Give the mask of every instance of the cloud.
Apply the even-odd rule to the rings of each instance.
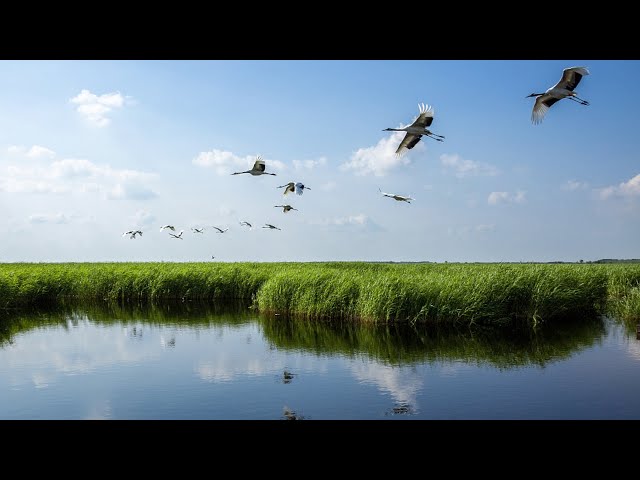
[[[27,221],[32,224],[67,224],[72,222],[77,223],[95,222],[95,216],[84,216],[74,213],[69,214],[63,213],[48,214],[40,213],[29,215]]]
[[[514,194],[508,193],[510,192],[491,192],[488,197],[488,205],[497,205],[501,203],[517,203],[519,204],[525,202],[525,196],[526,192],[522,191],[518,191]]]
[[[440,156],[441,163],[445,169],[451,169],[455,172],[455,176],[459,178],[470,176],[494,176],[500,173],[496,167],[488,164],[464,159],[457,154],[444,154]]]
[[[475,227],[475,231],[482,233],[491,232],[495,231],[496,226],[494,225],[496,224],[480,224]]]
[[[560,187],[564,190],[571,191],[575,191],[580,189],[584,189],[588,188],[589,184],[586,182],[582,182],[574,180],[570,180]]]
[[[70,222],[70,217],[62,213],[58,213],[56,214],[33,214],[28,217],[28,222],[34,224],[42,224],[46,223],[61,224],[66,224]]]
[[[638,174],[627,182],[623,182],[616,186],[610,186],[600,189],[600,196],[602,199],[606,199],[610,197],[617,197],[630,198],[640,196],[640,174]]]
[[[256,159],[256,156],[248,155],[241,157],[229,151],[214,149],[213,150],[199,153],[197,157],[192,160],[192,164],[202,167],[209,168],[213,168],[218,175],[227,175],[233,173],[233,171],[242,171],[251,169]],[[280,171],[286,168],[284,163],[280,161],[264,159],[267,172],[276,173],[272,170]]]
[[[454,236],[463,237],[468,236],[472,234],[484,234],[489,233],[495,231],[495,224],[481,224],[473,226],[467,226],[449,227],[447,230],[447,234],[450,236]]]
[[[336,189],[337,187],[337,183],[334,181],[329,181],[325,183],[320,185],[319,189],[325,191],[331,191]]]
[[[26,147],[18,145],[12,145],[7,148],[7,152],[11,154],[18,155],[24,155],[30,158],[54,158],[56,154],[53,150],[39,145],[34,145],[28,149]]]
[[[7,166],[8,177],[0,177],[0,191],[16,193],[30,193],[103,192],[106,198],[112,198],[116,199],[129,198],[138,200],[151,198],[158,195],[147,184],[157,178],[157,174],[125,169],[120,170],[105,166],[97,165],[85,159],[64,159],[53,162],[45,167],[27,167]]]
[[[303,170],[301,169],[311,170],[317,167],[326,165],[327,161],[326,157],[321,157],[317,160],[293,160],[293,165],[296,170]]]
[[[154,224],[156,221],[156,217],[147,210],[138,210],[135,214],[129,217],[133,220],[134,224],[139,227],[148,226]]]
[[[410,164],[411,153],[424,150],[424,145],[421,141],[411,150],[404,155],[398,157],[394,154],[405,134],[404,132],[394,132],[393,134],[380,140],[375,146],[358,149],[351,157],[349,161],[341,165],[340,169],[344,171],[350,170],[354,171],[356,175],[363,175],[372,174],[376,176],[384,176],[390,171],[402,165]]]
[[[122,108],[125,103],[125,97],[118,92],[106,93],[99,96],[84,88],[80,93],[71,99],[70,102],[78,105],[77,110],[83,116],[90,122],[99,127],[105,127],[110,123],[110,119],[106,116],[114,109]]]
[[[361,214],[318,220],[309,222],[310,224],[324,226],[334,229],[356,231],[383,231],[384,229],[379,225],[370,219],[367,215],[360,213]]]

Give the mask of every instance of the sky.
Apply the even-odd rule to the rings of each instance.
[[[69,60],[0,60],[0,207],[4,220],[0,227],[0,262],[257,261],[341,261],[452,262],[591,261],[603,258],[640,258],[640,90],[636,88],[640,61],[577,59],[557,60]],[[532,93],[541,93],[559,81],[565,67],[586,66],[590,72],[575,89],[579,97],[591,102],[587,107],[566,99],[553,105],[540,125],[531,124]],[[383,131],[408,125],[417,117],[421,102],[433,107],[435,114],[430,130],[445,137],[442,143],[426,137],[400,158],[394,154],[405,132]],[[274,175],[230,175],[250,168],[258,155]],[[299,181],[307,187],[302,195],[284,195],[282,185]],[[168,224],[185,231],[177,240],[159,228]],[[383,196],[380,191],[413,197],[410,204]],[[133,239],[122,233],[140,229],[144,234]],[[285,204],[297,208],[287,213],[274,206]],[[262,228],[268,222],[282,230]],[[212,227],[229,228],[220,235]]]

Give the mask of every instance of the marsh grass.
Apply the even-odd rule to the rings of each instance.
[[[566,264],[394,264],[355,262],[295,263],[128,263],[0,264],[0,307],[11,308],[33,305],[50,305],[66,301],[91,301],[149,303],[201,301],[217,305],[236,303],[250,306],[259,311],[316,320],[341,319],[380,323],[390,323],[510,326],[533,326],[575,318],[592,317],[605,313],[636,320],[640,312],[640,265]]]

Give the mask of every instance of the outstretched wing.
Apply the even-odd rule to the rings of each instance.
[[[262,160],[259,159],[255,161],[253,168],[253,170],[257,171],[264,172],[266,168],[265,162]]]
[[[434,115],[434,111],[432,107],[423,103],[418,105],[419,109],[419,115],[411,125],[413,127],[420,127],[425,128],[431,125],[433,121]]]
[[[568,90],[573,91],[579,83],[583,76],[591,74],[586,67],[571,67],[563,70],[563,74],[561,79],[556,86],[558,88],[564,88]]]
[[[398,147],[395,153],[396,156],[400,156],[408,150],[413,148],[421,139],[421,135],[417,135],[409,133],[407,133],[402,141]]]
[[[545,94],[536,98],[536,100],[532,112],[531,119],[532,123],[537,124],[541,123],[549,109],[555,103],[560,100],[550,95]]]

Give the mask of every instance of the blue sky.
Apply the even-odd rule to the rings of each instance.
[[[274,61],[0,61],[0,205],[4,219],[0,231],[0,261],[212,261],[318,261],[341,260],[390,261],[569,261],[640,257],[640,137],[638,127],[640,61],[571,59],[563,60]],[[564,67],[587,66],[591,72],[575,90],[592,105],[586,107],[565,99],[553,105],[540,125],[530,123],[534,99],[525,95],[545,91],[560,79]],[[408,153],[398,158],[393,155],[404,134],[382,129],[407,125],[417,117],[419,102],[433,106],[436,115],[430,130],[447,138],[441,143],[425,137]],[[229,175],[249,168],[258,154],[276,176]],[[310,187],[302,195],[283,196],[278,186],[294,181]],[[159,228],[168,223],[185,232],[178,241]],[[414,197],[410,204],[382,196],[378,190]],[[121,233],[140,228],[144,235],[132,240]],[[273,206],[285,203],[299,209],[285,214]],[[222,235],[214,232],[212,225],[230,229]],[[251,230],[238,224],[242,219],[254,224]],[[206,227],[203,234],[192,233],[192,227]],[[282,230],[261,229],[267,222]]]

